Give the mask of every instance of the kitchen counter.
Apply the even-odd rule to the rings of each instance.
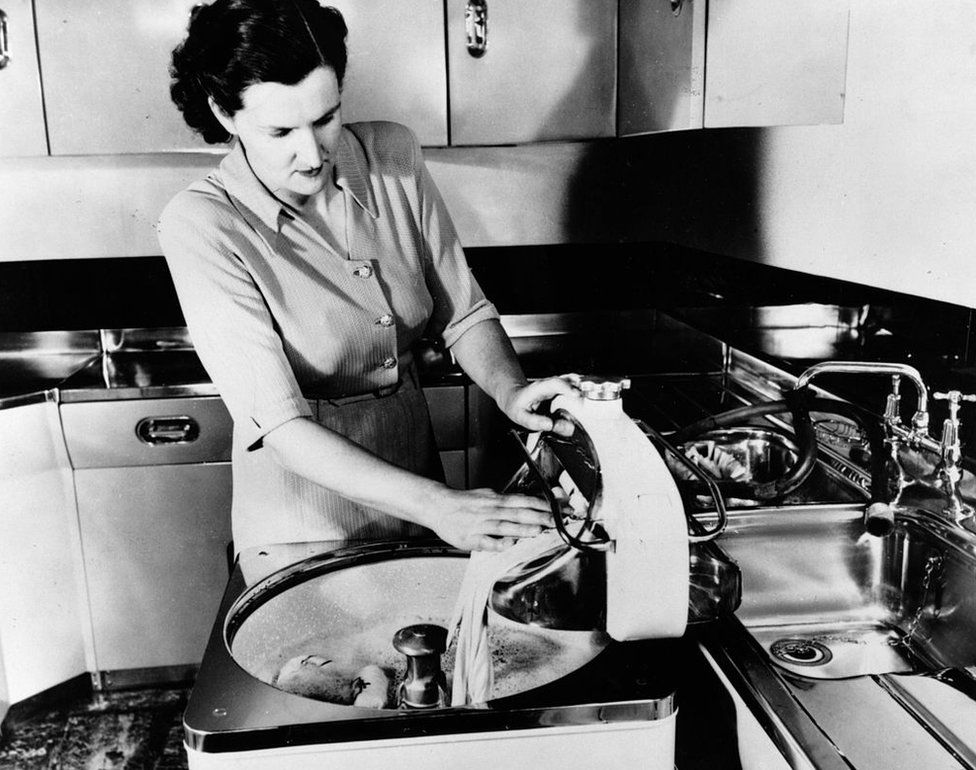
[[[197,356],[185,327],[169,327],[153,329],[119,329],[23,334],[0,334],[0,408],[38,399],[55,390],[60,401],[205,396],[218,394]],[[695,344],[670,344],[668,354],[662,358],[659,331],[664,317],[650,310],[637,312],[503,316],[502,322],[529,377],[541,377],[572,372],[633,375],[669,369],[696,370],[715,364],[715,345],[702,338]],[[414,352],[422,383],[431,386],[470,382],[448,354],[434,343],[425,343]]]
[[[693,632],[679,647],[669,647],[667,654],[678,662],[688,702],[680,701],[684,719],[679,719],[679,751],[694,752],[718,746],[709,761],[685,760],[685,767],[722,767],[721,757],[734,756],[735,737],[728,731],[758,718],[760,733],[769,736],[787,756],[825,766],[846,766],[832,736],[842,736],[848,743],[847,753],[866,757],[863,766],[871,766],[868,755],[879,736],[865,732],[862,741],[840,717],[864,703],[877,714],[914,724],[920,740],[934,746],[932,736],[891,695],[880,696],[872,679],[808,683],[774,667],[746,630],[734,621]],[[778,398],[796,373],[764,366],[761,360],[667,315],[651,312],[545,316],[509,316],[502,319],[528,374],[535,377],[572,371],[632,375],[638,383],[627,404],[636,404],[651,392],[658,401],[668,389],[648,389],[655,378],[700,383],[722,381],[733,367],[745,372],[754,388],[749,397],[760,400]],[[217,395],[186,338],[185,328],[164,330],[101,330],[48,340],[41,337],[19,340],[20,348],[0,354],[0,407],[17,406],[27,399],[98,400]],[[690,410],[657,425],[661,431],[738,402],[712,398],[684,386],[682,405]],[[465,382],[462,374],[445,356],[435,351],[420,358],[426,384]],[[701,741],[699,729],[704,723],[723,736],[718,742]],[[936,745],[935,754],[951,764],[955,756]],[[749,345],[774,344],[762,334],[755,334]],[[832,353],[845,348],[843,332],[825,332],[840,335]],[[779,336],[780,350],[769,358],[783,357],[786,337]],[[956,710],[974,708],[969,699]],[[802,356],[791,359],[802,368]],[[964,738],[951,745],[968,746]],[[854,356],[857,345],[846,351]]]

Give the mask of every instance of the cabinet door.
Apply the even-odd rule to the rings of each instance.
[[[42,63],[52,155],[136,153],[206,148],[210,146],[188,129],[169,96],[169,66],[172,50],[183,37],[194,0],[99,0],[93,3],[76,0],[37,0],[38,45]]]
[[[451,143],[457,145],[504,144],[548,140],[608,137],[615,134],[616,42],[617,0],[488,0],[447,0],[447,8]],[[475,12],[482,7],[486,8],[486,43],[483,54],[477,57],[469,51],[465,17],[467,9]]]
[[[0,552],[0,708],[25,699],[87,671],[83,591],[74,497],[70,467],[61,434],[56,403],[44,402],[0,410],[0,513],[3,546]]]
[[[704,127],[804,125],[843,123],[846,80],[849,12],[850,0],[712,0],[708,9],[707,60]]]
[[[0,0],[0,20],[5,28],[6,50],[9,58],[0,71],[0,156],[21,156],[46,155],[48,151],[46,138],[32,6],[31,0]]]
[[[231,470],[229,463],[194,464],[83,469],[75,472],[79,519],[90,603],[96,670],[100,672],[195,665],[200,663],[227,580],[226,547],[230,540]]]
[[[347,41],[349,57],[343,91],[342,115],[344,122],[371,120],[391,120],[406,124],[415,131],[424,146],[443,146],[447,144],[447,81],[444,42],[444,7],[441,0],[398,0],[394,3],[383,0],[330,0],[329,4],[339,9],[344,15],[349,31]]]
[[[706,0],[687,0],[673,9],[670,0],[620,0],[619,106],[618,121],[618,134],[622,136],[662,131],[701,128],[703,123]]]

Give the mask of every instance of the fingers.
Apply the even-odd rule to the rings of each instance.
[[[509,537],[497,538],[485,535],[481,537],[478,541],[476,545],[472,550],[485,551],[492,551],[494,552],[506,550],[515,544],[516,539]]]
[[[522,388],[516,396],[510,410],[506,410],[513,421],[532,431],[551,431],[564,436],[571,436],[575,427],[566,419],[554,419],[546,415],[537,413],[540,404],[558,396],[579,397],[579,391],[568,380],[558,377],[552,377],[530,383]]]

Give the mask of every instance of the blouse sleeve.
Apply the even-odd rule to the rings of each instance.
[[[240,250],[252,248],[242,233],[243,224],[234,209],[202,192],[189,190],[179,194],[164,211],[158,226],[158,235],[196,351],[231,414],[238,438],[249,451],[260,447],[265,434],[293,418],[311,416],[311,409],[302,395],[267,306],[241,258]]]
[[[450,347],[468,330],[478,323],[499,320],[499,315],[494,305],[488,300],[471,272],[449,213],[423,159],[419,142],[413,136],[415,164],[421,211],[421,228],[427,252],[428,268],[426,279],[435,306],[428,328],[429,333],[442,336],[446,346]]]

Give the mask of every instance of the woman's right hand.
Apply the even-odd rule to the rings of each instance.
[[[447,489],[434,506],[426,525],[445,541],[463,550],[501,551],[513,545],[518,539],[535,536],[554,525],[550,507],[545,500],[527,495],[498,493],[486,488],[467,491]]]

